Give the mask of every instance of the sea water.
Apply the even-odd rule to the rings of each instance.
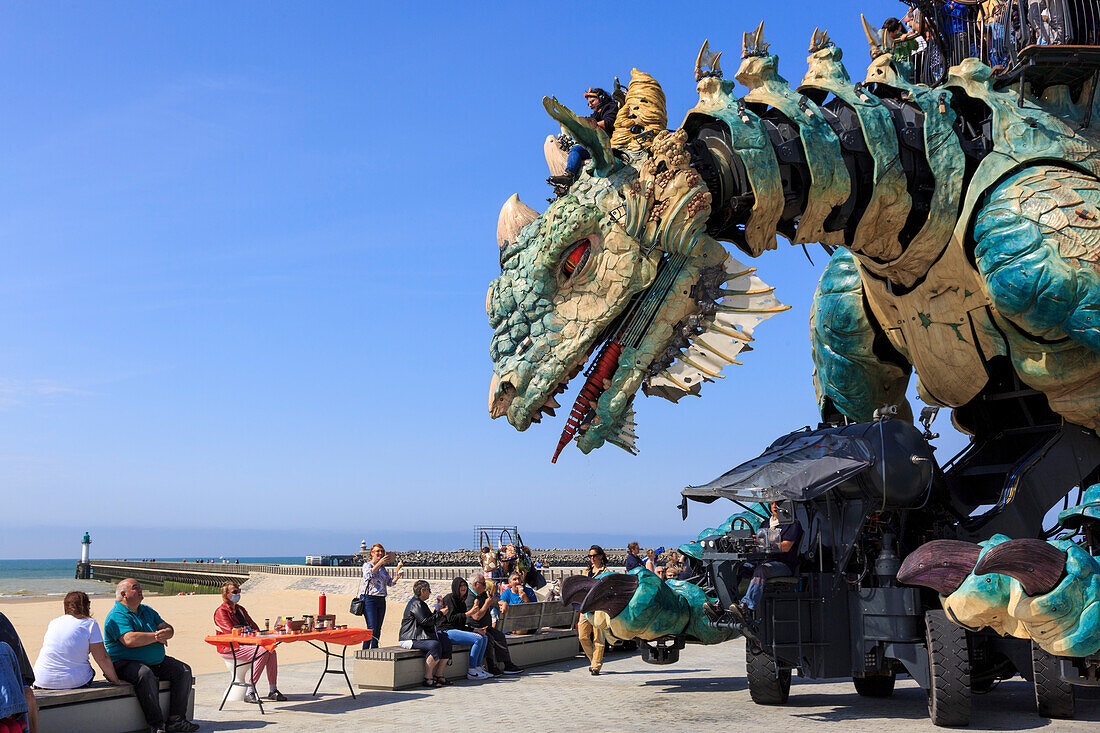
[[[73,559],[48,559],[0,560],[0,600],[19,598],[39,598],[62,597],[70,591],[77,590],[85,592],[91,597],[113,596],[114,585],[92,580],[74,580],[78,559]],[[304,557],[264,557],[248,558],[232,558],[244,563],[289,564],[304,564]],[[167,561],[178,561],[184,558],[157,558]]]

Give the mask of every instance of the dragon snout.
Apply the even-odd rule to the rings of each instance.
[[[494,374],[491,380],[488,401],[488,408],[491,419],[496,419],[506,414],[516,394],[516,390],[512,383],[508,381],[501,381],[499,375]]]

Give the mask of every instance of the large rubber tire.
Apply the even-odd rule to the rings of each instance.
[[[857,692],[861,697],[884,698],[891,697],[894,690],[896,679],[896,674],[892,672],[888,675],[877,675],[860,678],[852,678]]]
[[[1032,655],[1033,681],[1038,714],[1043,717],[1069,719],[1075,716],[1075,694],[1073,686],[1061,678],[1058,659],[1032,642]]]
[[[928,708],[931,721],[938,726],[953,727],[969,725],[971,698],[969,652],[965,629],[948,620],[943,610],[933,610],[926,613],[926,641],[930,672],[930,687],[928,691]]]
[[[766,653],[753,654],[748,648],[746,654],[746,672],[747,682],[751,698],[756,704],[765,705],[782,705],[788,701],[791,681],[791,670],[787,669],[779,671],[777,676],[775,663],[772,657]]]

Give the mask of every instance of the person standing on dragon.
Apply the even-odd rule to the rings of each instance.
[[[863,81],[854,84],[826,33],[814,30],[806,75],[795,90],[782,77],[760,29],[746,35],[736,80],[748,90],[739,98],[705,43],[695,64],[699,102],[676,131],[665,130],[664,96],[655,80],[635,69],[612,140],[548,97],[543,106],[593,157],[572,186],[540,215],[512,196],[501,211],[497,230],[502,273],[487,292],[494,374],[489,394],[489,412],[523,431],[559,406],[555,399],[595,353],[556,450],[575,438],[585,454],[609,441],[634,452],[634,397],[638,389],[676,401],[716,378],[752,340],[756,324],[784,308],[765,284],[717,243],[726,240],[752,258],[777,247],[777,233],[797,244],[817,242],[834,252],[821,278],[810,322],[815,391],[824,422],[869,421],[880,407],[897,406],[900,416],[913,419],[904,394],[914,370],[921,400],[952,409],[956,427],[977,437],[1031,418],[1034,410],[1055,415],[1094,439],[1100,427],[1100,130],[1091,89],[1051,85],[1040,98],[996,89],[991,70],[976,59],[962,60],[936,87],[915,84],[865,20],[873,60]],[[1100,607],[1100,566],[1085,553],[1048,557],[1064,565],[1092,614]],[[1075,620],[1060,619],[1043,643],[1081,633],[1072,653],[1089,655],[1100,649],[1100,629],[1080,631]],[[987,566],[1007,575],[1022,573],[1008,541]],[[630,614],[630,599],[616,599],[609,608]],[[1026,591],[1052,589],[1025,583]]]

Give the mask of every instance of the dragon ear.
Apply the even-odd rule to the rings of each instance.
[[[498,246],[503,251],[510,243],[514,243],[523,227],[538,218],[539,214],[520,200],[517,194],[513,194],[503,205],[498,218],[497,237]]]
[[[591,155],[594,163],[594,171],[597,176],[606,177],[616,168],[616,161],[612,153],[612,147],[609,137],[602,129],[592,126],[576,116],[573,112],[552,97],[543,97],[543,104],[548,114],[562,125],[578,143],[586,148]]]

